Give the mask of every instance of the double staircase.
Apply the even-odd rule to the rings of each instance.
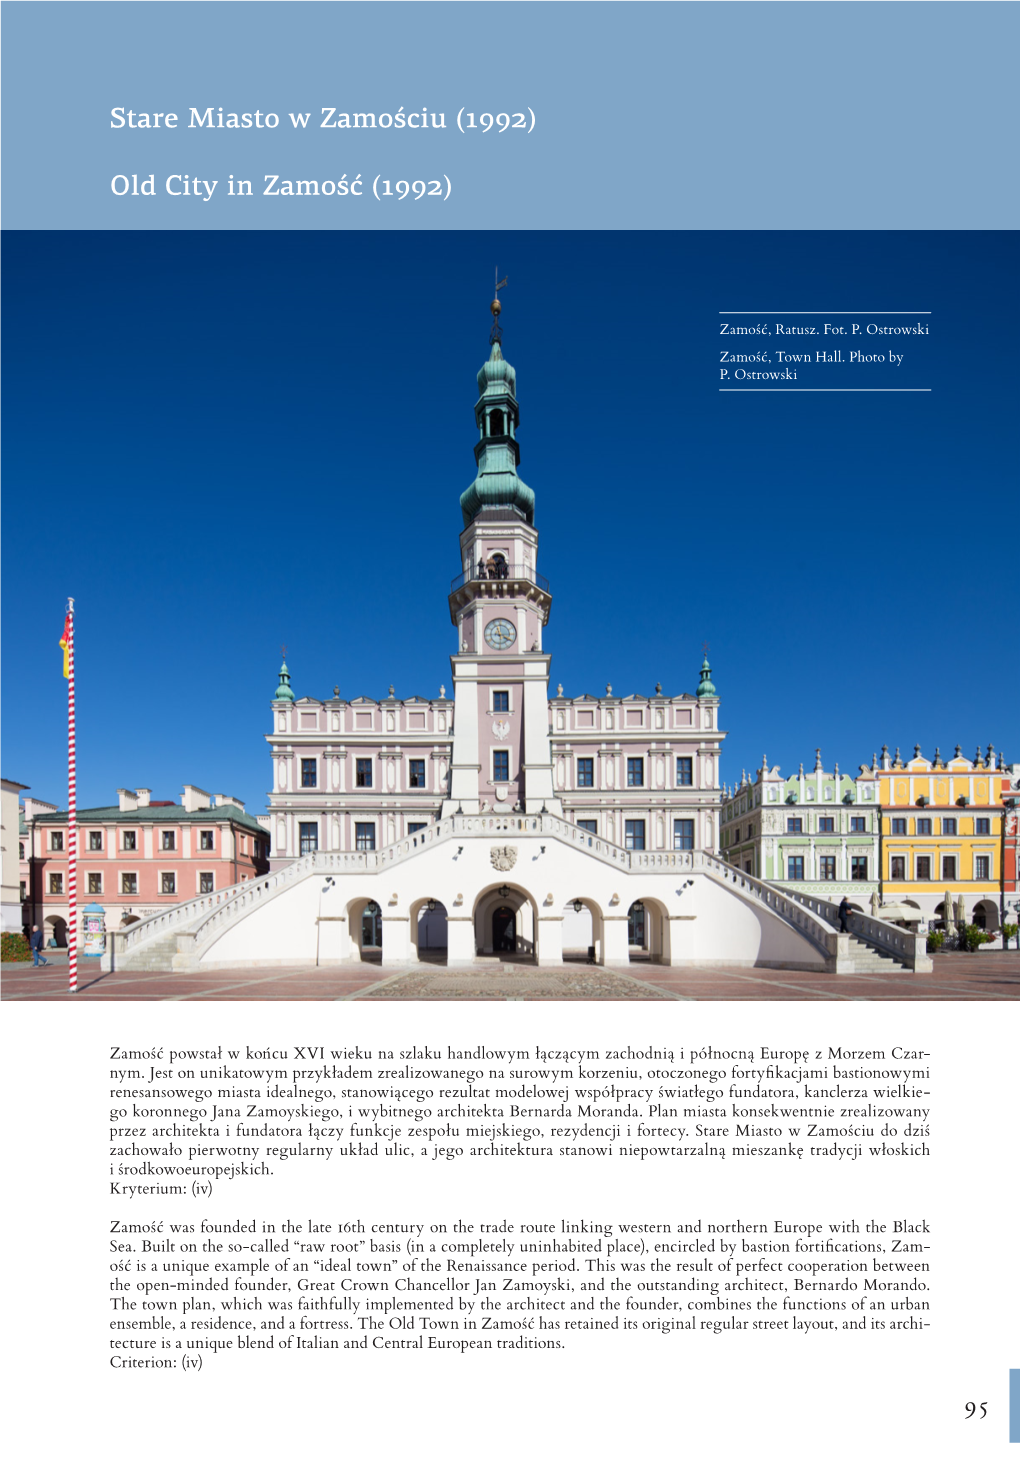
[[[851,935],[839,933],[838,906],[819,898],[791,891],[747,874],[705,851],[630,851],[617,846],[556,815],[450,816],[375,852],[315,852],[265,876],[182,903],[110,936],[109,968],[136,971],[196,970],[210,945],[255,908],[272,900],[288,888],[313,876],[358,872],[375,875],[417,855],[431,846],[467,837],[509,835],[546,837],[583,850],[585,855],[618,870],[699,874],[734,892],[748,905],[766,909],[776,919],[799,932],[819,954],[818,966],[826,971],[872,973],[932,970],[924,938],[857,911],[851,915]]]

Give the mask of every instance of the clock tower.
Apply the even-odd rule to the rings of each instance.
[[[535,495],[517,474],[520,452],[517,437],[519,418],[515,369],[502,357],[499,297],[491,305],[494,322],[490,337],[490,355],[477,374],[479,396],[475,406],[477,476],[460,498],[464,527],[460,537],[461,574],[454,580],[449,597],[450,618],[457,630],[458,649],[451,658],[455,699],[450,789],[441,814],[524,811],[562,814],[561,801],[554,795],[550,746],[548,687],[550,657],[541,650],[551,604],[548,582],[537,573],[538,534],[534,526]]]

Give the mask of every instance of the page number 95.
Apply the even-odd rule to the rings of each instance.
[[[971,1419],[979,1412],[979,1419],[987,1417],[987,1402],[977,1403],[972,1401],[965,1404],[965,1419]]]

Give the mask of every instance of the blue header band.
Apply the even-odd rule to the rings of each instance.
[[[62,3],[4,6],[5,226],[20,229],[806,229],[1016,228],[1020,201],[1002,182],[1014,173],[1011,62],[1018,52],[1019,8],[995,3],[545,3],[541,4],[433,3]]]

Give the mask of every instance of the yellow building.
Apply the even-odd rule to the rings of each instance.
[[[881,873],[883,901],[900,901],[918,907],[927,920],[943,921],[947,891],[954,907],[949,920],[955,921],[961,896],[966,921],[990,931],[1001,926],[1003,790],[1010,784],[1004,768],[997,769],[991,744],[983,758],[978,749],[973,760],[962,757],[959,745],[952,757],[942,760],[938,748],[931,760],[923,758],[917,745],[912,759],[902,761],[898,750],[892,759],[886,747],[872,769],[862,768],[862,776],[876,778],[882,825]]]

